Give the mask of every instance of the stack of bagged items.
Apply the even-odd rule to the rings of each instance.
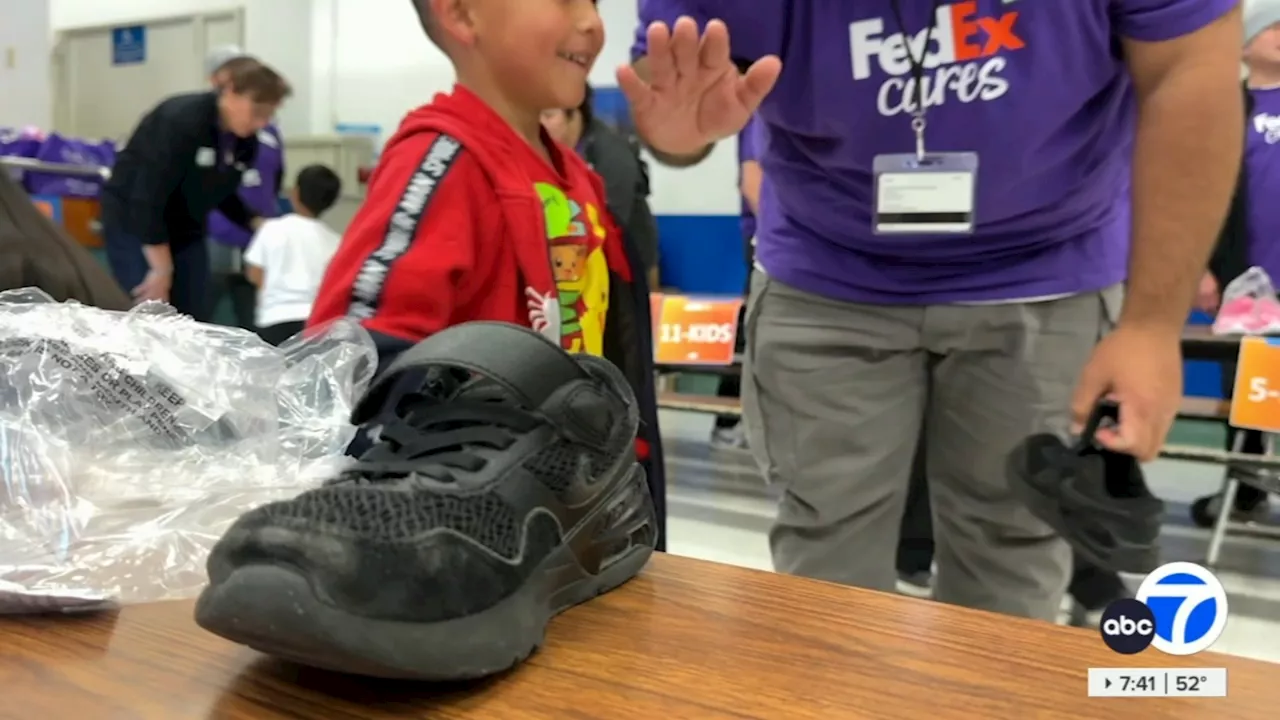
[[[116,154],[116,144],[110,139],[92,140],[68,137],[52,132],[40,144],[34,156],[35,160],[90,169],[108,170],[114,165]],[[98,198],[105,176],[72,175],[61,173],[48,173],[28,170],[23,179],[25,188],[29,194],[61,197]]]
[[[0,128],[0,158],[9,157],[28,159],[35,159],[45,139],[45,134],[37,128],[31,127],[23,128]],[[16,180],[22,183],[24,174],[21,170],[11,170],[10,174]]]
[[[1261,267],[1253,267],[1227,285],[1222,297],[1222,303],[1213,324],[1213,333],[1223,335],[1261,335],[1280,334],[1280,306],[1273,283],[1266,272]]]

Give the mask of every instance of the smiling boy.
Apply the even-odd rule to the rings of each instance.
[[[627,374],[639,400],[643,425],[636,449],[646,465],[661,519],[663,491],[653,379],[648,294],[640,259],[624,242],[606,209],[603,182],[573,150],[558,143],[542,128],[541,115],[548,108],[577,107],[583,100],[588,74],[604,43],[604,30],[594,0],[414,0],[413,7],[427,37],[452,60],[458,81],[452,91],[409,113],[388,143],[370,180],[365,202],[351,222],[321,284],[309,322],[311,327],[339,317],[357,318],[376,340],[381,367],[410,346],[449,326],[472,321],[503,321],[532,327],[570,351],[605,356]]]

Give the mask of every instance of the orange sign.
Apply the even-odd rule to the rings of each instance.
[[[1280,338],[1247,337],[1241,340],[1229,422],[1231,426],[1275,433],[1280,432]]]
[[[666,295],[661,298],[661,309],[657,315],[659,322],[655,338],[655,362],[660,365],[728,365],[733,363],[739,316],[742,299],[719,299]]]
[[[650,307],[652,330],[651,328],[652,336],[656,339],[659,335],[661,323],[661,315],[664,296],[662,293],[651,293],[650,298]]]

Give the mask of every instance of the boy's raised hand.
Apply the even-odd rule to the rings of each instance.
[[[696,21],[682,16],[671,29],[665,23],[652,23],[647,30],[646,78],[642,79],[633,66],[622,66],[618,72],[618,81],[630,104],[637,131],[655,150],[671,155],[696,155],[712,143],[736,134],[743,129],[776,82],[781,70],[781,62],[776,56],[767,56],[757,61],[743,74],[731,59],[728,29],[722,21],[712,19],[699,39]]]

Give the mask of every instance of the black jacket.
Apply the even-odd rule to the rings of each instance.
[[[615,222],[627,237],[628,243],[636,250],[640,264],[632,267],[648,270],[658,266],[658,238],[656,222],[648,204],[650,190],[648,169],[640,155],[640,142],[616,130],[597,118],[592,118],[591,123],[584,131],[581,146],[583,157],[604,180],[606,191],[606,202]]]
[[[106,238],[126,234],[145,244],[184,244],[204,240],[209,212],[217,209],[233,222],[248,228],[253,216],[237,194],[244,171],[254,166],[258,150],[257,134],[244,139],[221,132],[217,92],[200,92],[173,96],[163,101],[143,117],[125,147],[118,153],[111,176],[102,189],[102,219]]]
[[[1247,190],[1247,175],[1245,165],[1242,161],[1234,193],[1229,207],[1228,214],[1209,264],[1209,271],[1217,281],[1220,289],[1224,287],[1249,268],[1248,229],[1248,213],[1249,201]],[[1253,105],[1252,96],[1246,87],[1244,91],[1246,120],[1252,113]]]

